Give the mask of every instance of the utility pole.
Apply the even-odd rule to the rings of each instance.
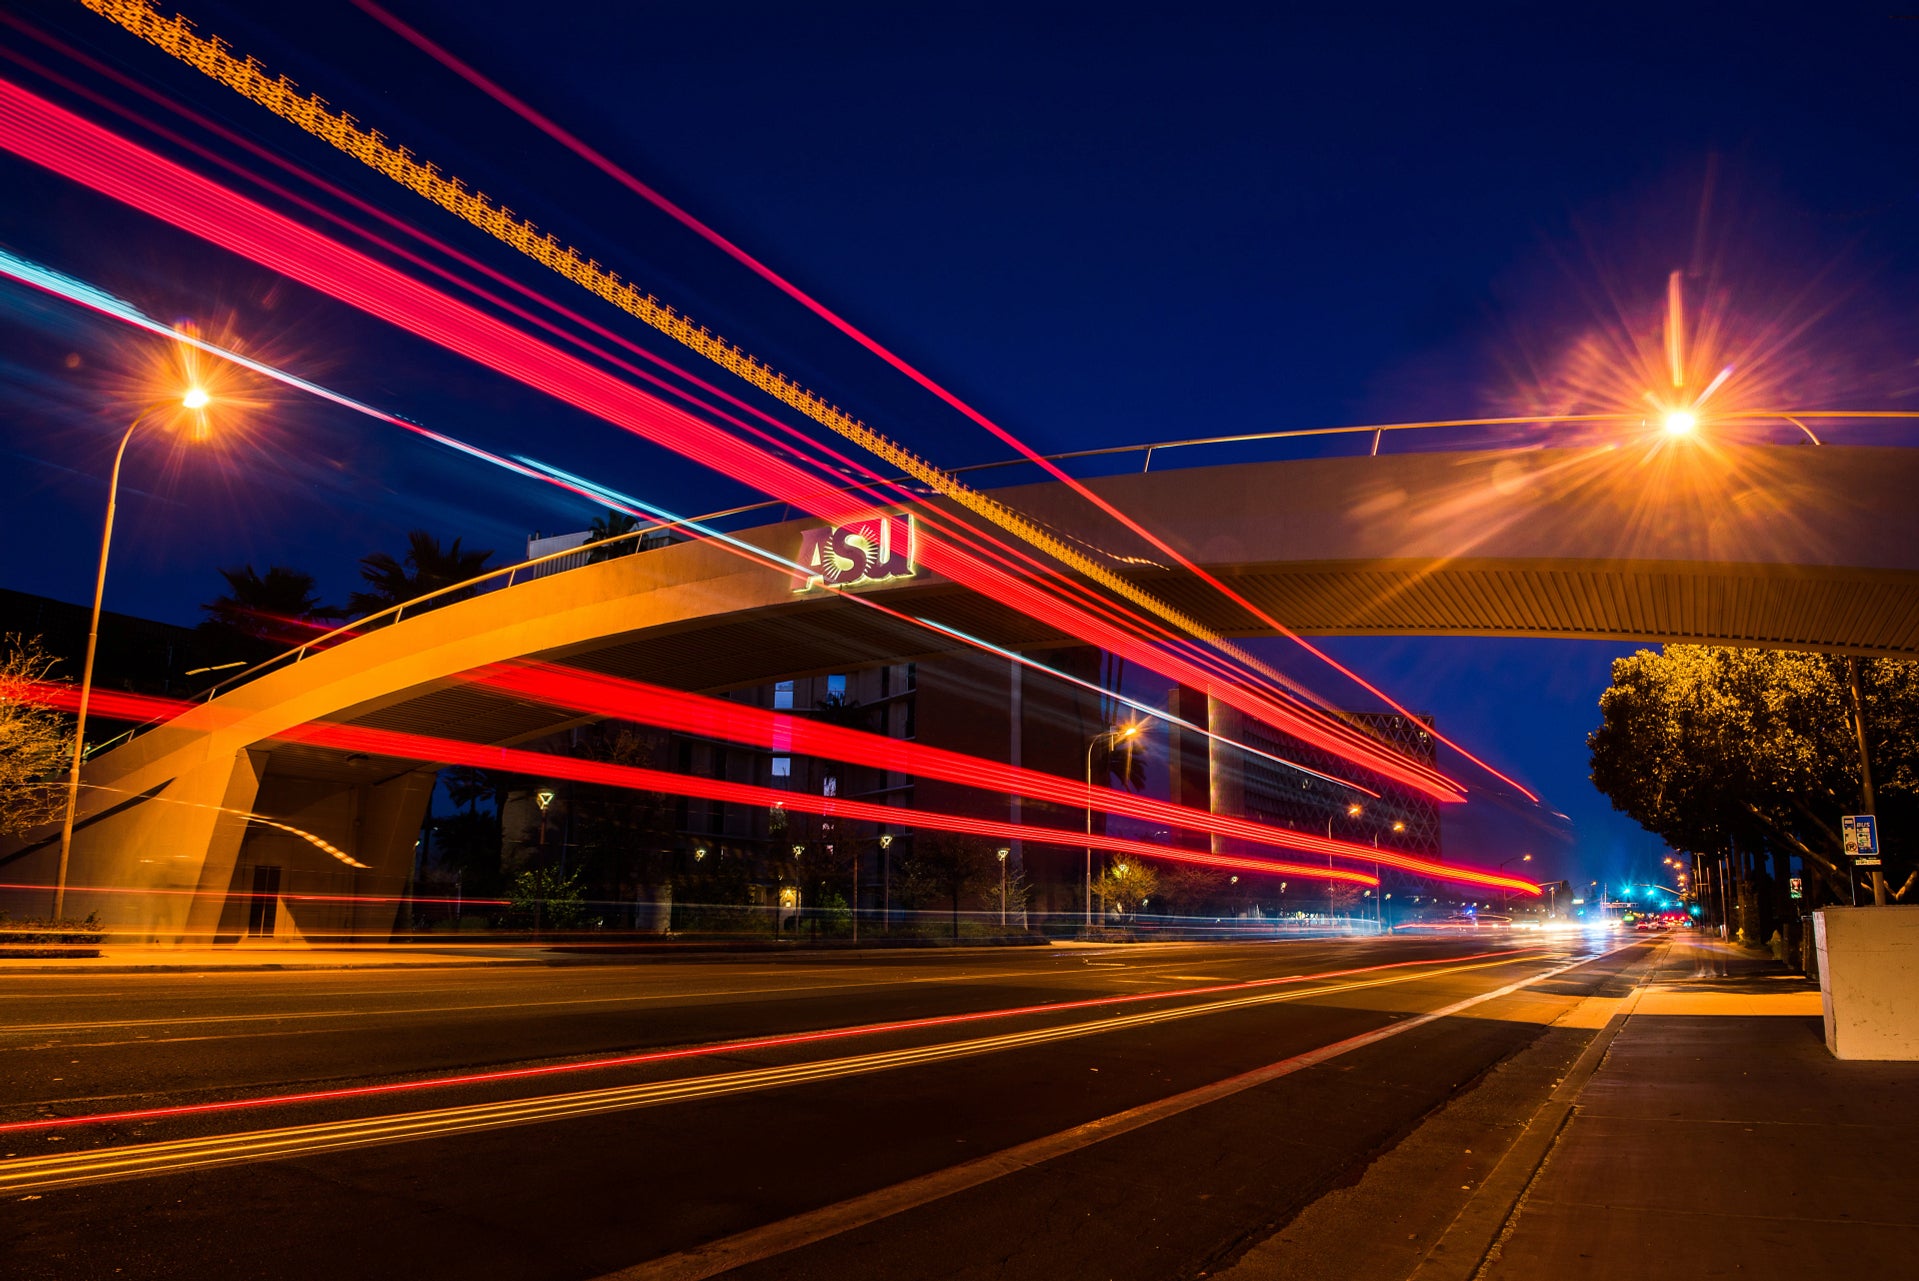
[[[1868,753],[1867,738],[1857,659],[1849,656],[1846,660],[1860,768],[1863,810],[1866,815],[1876,815],[1876,801]],[[1886,887],[1882,868],[1876,866],[1871,869],[1871,878],[1874,906],[1886,906]],[[1848,880],[1856,878],[1856,870],[1848,868]]]

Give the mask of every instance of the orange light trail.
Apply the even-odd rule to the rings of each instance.
[[[318,903],[422,903],[487,907],[508,905],[512,900],[480,897],[447,898],[411,895],[347,894],[325,894],[286,892],[262,894],[251,891],[211,891],[155,887],[88,885],[77,888],[89,893],[151,896],[209,897],[246,901],[258,899]],[[0,883],[0,890],[17,891],[45,891],[46,885],[20,883]],[[150,932],[143,929],[134,932]]]

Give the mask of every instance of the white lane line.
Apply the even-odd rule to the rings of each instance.
[[[1203,1086],[929,1174],[678,1253],[607,1274],[594,1281],[698,1281],[829,1238],[967,1190],[1284,1077],[1513,993],[1624,949],[1618,949],[1558,965],[1533,976],[1414,1017]]]

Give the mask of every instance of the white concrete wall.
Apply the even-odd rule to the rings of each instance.
[[[1834,907],[1815,912],[1814,921],[1827,1047],[1838,1059],[1919,1060],[1919,905],[1854,908]]]

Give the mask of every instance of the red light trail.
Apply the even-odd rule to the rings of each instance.
[[[1377,877],[1359,871],[1214,854],[1096,833],[1089,840],[1084,833],[789,791],[761,785],[719,780],[504,747],[487,746],[401,732],[335,724],[311,724],[280,734],[281,741],[304,742],[345,751],[483,768],[804,813],[824,817],[936,830],[1073,848],[1091,847],[1142,858],[1199,865],[1246,873],[1335,880],[1367,886],[1378,885]]]
[[[0,251],[0,272],[65,300],[192,347],[321,398],[524,477],[562,488],[654,522],[651,528],[678,526],[698,538],[762,567],[796,572],[798,565],[705,527],[701,520],[688,520],[529,459],[502,457],[381,410],[233,350],[159,324],[129,304],[83,283]],[[851,593],[841,598],[916,627],[928,628],[978,650],[1011,660],[1104,695],[1099,687],[954,630],[890,608],[863,594]],[[1336,777],[1211,732],[1157,710],[1141,707],[1147,714],[1178,723],[1250,753],[1372,797],[1380,794],[1353,781]],[[301,648],[321,650],[362,632],[362,623],[328,629],[321,636],[301,636]],[[259,615],[309,634],[321,628],[305,620]]]
[[[472,674],[479,683],[553,704],[687,732],[907,773],[1079,808],[1089,801],[1103,812],[1216,834],[1267,846],[1339,857],[1451,882],[1539,895],[1539,885],[1517,877],[1234,818],[1102,787],[1094,789],[1042,772],[679,691],[559,667],[502,664]],[[1098,834],[1089,841],[1085,834],[799,793],[542,753],[318,721],[280,734],[281,739],[394,757],[489,768],[698,798],[782,807],[792,811],[1076,848],[1088,846],[1142,857],[1239,871],[1377,885],[1376,877],[1356,872],[1201,852]],[[149,721],[197,711],[212,715],[211,705],[106,690],[93,696],[101,717]],[[39,685],[11,695],[56,707],[69,707],[77,695],[67,686]]]
[[[1099,811],[1272,846],[1369,862],[1437,879],[1537,894],[1536,884],[1496,873],[1229,817],[1104,787],[1088,789],[1082,783],[1034,770],[714,698],[548,664],[500,664],[470,674],[480,684],[552,704],[692,734],[905,773],[1079,808],[1088,804]]]
[[[33,1132],[121,1122],[141,1123],[203,1114],[312,1103],[535,1078],[866,1037],[1034,1015],[1251,990],[1421,966],[1450,965],[1535,954],[1542,948],[1499,950],[1459,957],[1407,961],[1182,989],[1120,995],[770,1036],[576,1062],[322,1091],[266,1096],[160,1108],[38,1119],[0,1124],[0,1133]]]
[[[726,237],[452,54],[370,0],[353,0],[358,7],[533,126],[691,230],[876,357],[1017,452],[1099,510],[1109,516],[1266,625],[1381,700],[1400,715],[1417,720],[1414,714],[1372,683],[1286,627],[1167,542],[930,377]],[[1539,798],[1524,786],[1428,725],[1435,738],[1536,803]],[[1266,676],[1292,687],[1295,693],[1306,692],[1234,647],[1230,652]]]
[[[865,508],[839,488],[505,324],[44,101],[13,84],[0,81],[0,143],[22,156],[311,286],[838,524],[865,514]],[[1142,640],[949,543],[929,538],[922,542],[922,561],[932,569],[1076,637],[1213,695],[1264,722],[1440,800],[1462,800],[1455,786],[1436,771],[1400,756],[1356,731],[1211,673],[1186,655]]]
[[[1377,878],[1361,871],[1215,854],[1097,833],[1084,833],[795,792],[769,787],[402,732],[316,721],[275,735],[277,741],[306,743],[347,752],[482,768],[687,797],[774,808],[824,817],[951,832],[1071,848],[1095,848],[1131,856],[1212,867],[1233,872],[1341,881],[1364,886],[1377,886]],[[211,710],[209,705],[187,704],[140,695],[116,694],[101,704],[102,715],[145,715],[160,707],[186,712]],[[66,686],[41,686],[31,694],[35,701],[64,708],[78,695]]]

